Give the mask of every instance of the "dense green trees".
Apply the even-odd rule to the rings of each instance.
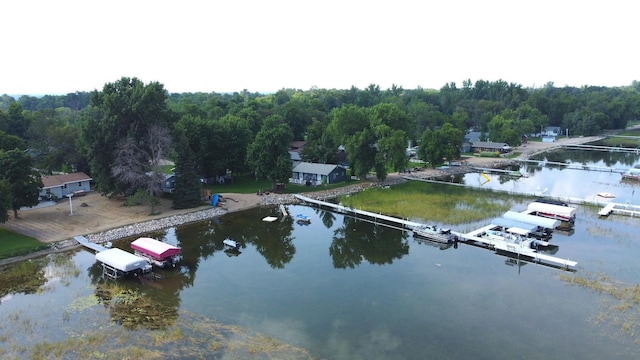
[[[102,91],[94,91],[91,95],[91,105],[95,110],[85,119],[81,126],[81,138],[84,152],[90,165],[92,177],[95,181],[96,188],[103,194],[118,193],[125,193],[129,191],[126,185],[113,175],[113,167],[116,156],[115,145],[126,139],[132,139],[136,145],[148,153],[150,144],[144,141],[149,135],[149,129],[153,126],[168,126],[170,117],[166,102],[167,95],[162,85],[155,82],[146,85],[136,78],[123,78],[113,83],[105,84]]]
[[[184,133],[180,133],[176,142],[176,156],[175,179],[175,186],[173,194],[173,207],[177,209],[193,208],[202,204],[199,177],[196,166],[195,156],[188,143],[188,139]]]
[[[34,206],[38,204],[39,200],[39,193],[42,186],[41,176],[32,166],[31,156],[19,149],[14,149],[7,151],[0,151],[0,180],[6,180],[3,186],[0,186],[0,192],[4,190],[5,194],[0,194],[0,198],[10,198],[11,204],[11,208],[14,213],[14,217],[18,219],[18,210],[24,206]],[[8,182],[9,194],[6,193],[6,186]]]
[[[289,146],[293,138],[293,134],[288,124],[277,114],[266,119],[261,129],[256,136],[254,141],[249,146],[247,152],[246,162],[250,169],[257,179],[267,179],[275,184],[281,182],[287,182],[292,174],[292,164],[289,152]]]
[[[348,163],[353,174],[365,177],[373,171],[378,178],[384,178],[388,171],[401,170],[406,164],[406,144],[420,145],[420,155],[434,166],[446,159],[455,159],[459,154],[463,134],[470,129],[483,133],[491,140],[518,145],[524,135],[535,135],[548,126],[558,126],[573,136],[592,135],[608,130],[625,128],[629,122],[640,119],[640,87],[637,81],[626,87],[613,88],[595,87],[556,87],[551,82],[541,88],[531,89],[507,81],[464,80],[461,85],[451,82],[439,89],[404,89],[395,85],[386,90],[373,83],[366,88],[332,89],[282,89],[272,94],[252,93],[246,90],[234,93],[194,93],[168,94],[160,83],[145,84],[136,78],[123,78],[103,86],[101,91],[71,93],[59,96],[22,96],[17,100],[7,95],[0,96],[0,150],[29,150],[31,165],[42,173],[57,171],[86,171],[94,180],[94,188],[104,194],[130,192],[122,178],[114,175],[119,142],[128,139],[143,153],[149,153],[148,133],[151,127],[160,126],[170,131],[174,139],[185,136],[166,156],[175,161],[177,170],[186,165],[184,173],[193,171],[196,177],[214,177],[230,173],[253,175],[273,181],[285,181],[291,176],[287,145],[291,139],[307,141],[301,155],[304,161],[327,163]],[[187,202],[194,194],[181,194]]]

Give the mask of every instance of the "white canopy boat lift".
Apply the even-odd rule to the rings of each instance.
[[[98,252],[95,256],[96,260],[102,263],[103,269],[103,274],[115,279],[128,275],[138,275],[150,272],[152,267],[145,258],[138,256],[117,248],[113,248]]]

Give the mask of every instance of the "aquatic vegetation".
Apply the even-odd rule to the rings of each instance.
[[[4,296],[11,293],[36,293],[41,286],[46,282],[46,279],[41,262],[35,261],[24,261],[4,271],[0,272],[0,297]]]
[[[498,216],[512,208],[514,204],[523,202],[526,198],[509,194],[505,194],[488,190],[481,190],[449,185],[418,182],[408,182],[388,188],[374,188],[349,196],[343,196],[338,199],[343,205],[372,212],[408,219],[423,221],[433,221],[453,225],[475,222],[481,220]]]
[[[29,350],[23,347],[14,347],[12,354],[28,355],[29,359],[65,359],[69,358],[116,359],[132,358],[139,359],[192,358],[267,359],[314,359],[307,351],[259,333],[254,333],[237,326],[223,325],[212,321],[207,318],[189,313],[181,313],[178,321],[166,330],[136,331],[135,336],[131,336],[131,331],[120,326],[108,325],[99,325],[94,329],[87,330],[59,342],[41,341]]]
[[[640,345],[640,284],[627,284],[611,280],[608,276],[588,274],[580,275],[572,275],[562,274],[559,278],[572,285],[579,286],[600,294],[603,296],[602,302],[603,310],[591,319],[593,322],[599,325],[605,326],[615,331],[611,336],[627,338]]]

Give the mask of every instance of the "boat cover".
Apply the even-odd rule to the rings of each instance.
[[[179,254],[181,250],[180,248],[154,239],[145,237],[141,237],[131,243],[131,248],[152,257],[157,260],[163,260],[174,256]]]
[[[533,215],[527,214],[511,211],[507,211],[503,216],[503,218],[509,219],[522,222],[539,226],[546,229],[554,229],[561,225],[561,221],[559,220],[551,219]]]
[[[537,225],[505,218],[496,218],[492,220],[491,224],[505,228],[505,229],[514,227],[524,229],[530,232],[535,232],[539,226]]]
[[[111,267],[124,272],[134,271],[139,269],[143,270],[148,267],[148,263],[146,259],[135,255],[118,248],[112,248],[97,253],[95,256],[97,260]]]
[[[564,217],[570,219],[576,215],[576,208],[565,206],[537,202],[533,202],[528,205],[528,211],[533,211],[542,212]]]

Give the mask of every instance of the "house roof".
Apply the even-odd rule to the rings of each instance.
[[[290,150],[295,151],[297,152],[302,150],[302,148],[306,145],[306,141],[292,141],[290,144]]]
[[[301,162],[293,168],[293,172],[305,173],[310,174],[316,174],[327,175],[331,173],[336,167],[339,167],[339,165],[331,164],[323,164],[317,163]]]
[[[480,141],[473,143],[472,147],[486,148],[497,149],[510,148],[508,144],[507,143],[497,142],[478,142]]]
[[[42,176],[43,189],[55,187],[64,186],[65,184],[83,181],[89,181],[93,179],[81,171],[76,173],[64,174],[60,175]]]

